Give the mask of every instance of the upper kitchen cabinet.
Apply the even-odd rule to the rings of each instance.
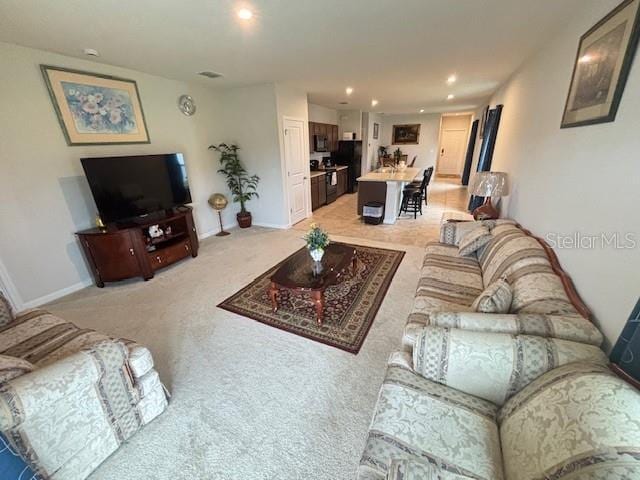
[[[309,122],[309,146],[310,152],[314,152],[315,148],[314,135],[320,135],[326,137],[327,141],[327,150],[330,152],[336,151],[338,147],[338,126],[336,125],[313,122]]]

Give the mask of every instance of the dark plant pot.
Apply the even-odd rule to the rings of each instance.
[[[246,228],[251,227],[252,223],[252,217],[250,212],[241,212],[237,214],[237,220],[240,228]]]

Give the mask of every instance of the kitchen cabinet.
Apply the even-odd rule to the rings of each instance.
[[[320,205],[319,202],[319,177],[312,177],[310,182],[311,186],[311,199],[312,211],[317,209]]]
[[[337,171],[337,196],[339,197],[347,192],[348,180],[348,169],[342,169]]]
[[[331,152],[336,151],[338,147],[338,126],[336,125],[313,122],[309,122],[309,151],[313,153],[315,149],[314,140],[314,135],[324,135],[327,139],[328,151]]]

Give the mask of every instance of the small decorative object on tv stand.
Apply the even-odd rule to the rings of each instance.
[[[154,272],[189,256],[196,257],[198,253],[199,242],[190,207],[179,207],[166,211],[159,215],[150,215],[147,221],[143,218],[126,224],[111,224],[104,228],[93,228],[77,232],[84,253],[98,287],[104,287],[105,282],[117,281],[141,276],[145,281],[154,277]],[[158,226],[163,233],[154,239],[148,234],[151,226]]]

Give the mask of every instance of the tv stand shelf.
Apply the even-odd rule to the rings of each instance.
[[[92,271],[96,285],[102,288],[106,282],[117,281],[140,276],[145,280],[153,278],[154,272],[189,256],[196,257],[198,253],[199,243],[190,207],[181,207],[132,222],[108,225],[105,229],[94,228],[77,232],[83,251]],[[156,238],[150,238],[148,231],[151,225],[159,225],[164,233],[169,226],[172,232]]]

